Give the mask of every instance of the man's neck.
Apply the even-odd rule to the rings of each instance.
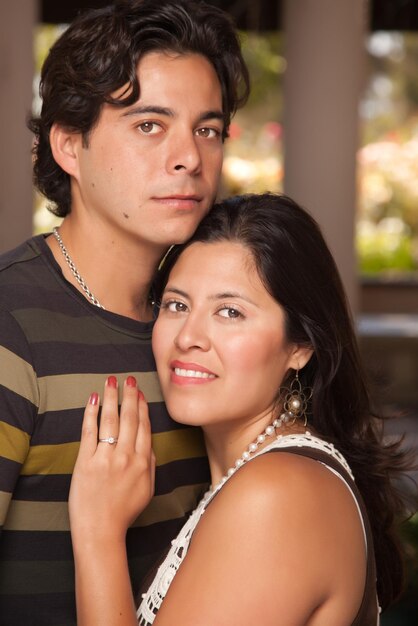
[[[127,236],[103,225],[99,228],[92,229],[90,224],[84,223],[70,214],[63,222],[59,230],[62,241],[71,259],[87,286],[101,305],[107,310],[140,321],[150,321],[152,317],[152,306],[150,302],[150,289],[154,275],[165,250],[142,243],[131,236]],[[75,277],[55,237],[49,236],[47,242],[66,279],[73,285],[88,299],[86,294]]]

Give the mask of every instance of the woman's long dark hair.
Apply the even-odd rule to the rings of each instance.
[[[260,277],[268,291],[285,310],[287,339],[291,342],[311,346],[315,353],[300,374],[301,382],[313,389],[308,420],[317,433],[336,445],[349,462],[366,505],[372,528],[378,576],[378,591],[380,604],[384,608],[393,602],[402,590],[403,574],[403,563],[394,528],[397,515],[402,509],[402,502],[391,480],[405,468],[404,456],[397,443],[384,444],[382,440],[382,422],[372,410],[349,310],[341,280],[334,260],[314,219],[290,198],[271,194],[242,196],[229,199],[215,206],[198,228],[194,236],[185,244],[173,248],[163,264],[157,283],[157,293],[162,291],[172,267],[183,250],[194,242],[214,242],[226,240],[240,242],[251,251]]]

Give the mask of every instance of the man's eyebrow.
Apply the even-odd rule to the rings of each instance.
[[[218,119],[222,121],[224,121],[224,116],[222,111],[220,110],[209,110],[201,114],[199,117],[199,121],[206,121],[212,119]]]
[[[167,107],[163,107],[156,105],[145,105],[143,106],[137,106],[123,111],[122,116],[131,116],[147,114],[154,114],[161,115],[169,117],[175,117],[175,112],[171,109]],[[224,122],[224,116],[221,110],[208,110],[199,115],[198,121],[200,122],[207,121],[213,119],[218,119]]]
[[[174,112],[172,109],[155,105],[149,105],[145,106],[137,106],[133,108],[129,108],[128,110],[123,111],[122,116],[127,116],[147,114],[153,114],[162,115],[170,117],[174,117]]]

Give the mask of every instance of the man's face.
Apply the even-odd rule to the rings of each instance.
[[[105,104],[97,124],[91,131],[87,147],[80,139],[77,145],[77,170],[72,177],[73,211],[88,216],[92,228],[104,228],[115,234],[136,239],[140,244],[164,250],[171,244],[183,242],[189,238],[214,201],[219,182],[223,155],[222,134],[223,126],[221,87],[214,68],[205,57],[195,54],[177,55],[153,51],[142,58],[138,67],[140,90],[139,100],[129,107],[119,108]],[[113,96],[124,93],[122,89]]]

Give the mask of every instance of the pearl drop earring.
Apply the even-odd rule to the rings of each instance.
[[[280,416],[280,420],[285,423],[294,423],[298,419],[304,418],[304,424],[306,427],[307,421],[307,417],[306,412],[308,407],[308,403],[311,397],[313,392],[312,388],[308,387],[303,388],[299,379],[299,369],[297,369],[296,374],[289,388],[285,387],[281,388],[282,395],[284,395],[283,407],[283,411]]]

